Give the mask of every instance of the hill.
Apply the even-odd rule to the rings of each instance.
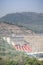
[[[13,24],[26,27],[26,28],[31,30],[37,33],[43,33],[43,13],[39,13],[31,12],[24,12],[20,13],[14,13],[8,14],[4,16],[1,18],[0,17],[0,22],[9,23],[9,24]]]

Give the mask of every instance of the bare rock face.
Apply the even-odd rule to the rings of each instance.
[[[15,45],[13,44],[18,45],[22,46],[21,47],[25,44],[28,44],[32,50],[31,52],[43,52],[43,35],[35,34],[33,31],[29,30],[25,29],[27,28],[16,26],[17,25],[13,25],[2,23],[0,23],[0,39],[4,37],[5,39],[4,40],[8,42],[10,44]],[[0,43],[1,45],[1,41]],[[9,40],[10,40],[10,41],[9,42]],[[28,52],[29,52],[29,51],[28,50]]]

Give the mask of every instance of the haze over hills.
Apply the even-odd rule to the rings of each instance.
[[[43,33],[43,13],[39,13],[31,12],[24,12],[20,13],[14,13],[8,14],[4,16],[1,18],[0,17],[0,22],[9,23],[9,24],[13,24],[26,27],[26,28],[31,30],[37,33]]]

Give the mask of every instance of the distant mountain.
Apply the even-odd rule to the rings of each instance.
[[[26,27],[27,29],[31,29],[33,31],[37,33],[43,33],[43,13],[39,13],[31,12],[23,12],[21,13],[17,13],[7,14],[7,15],[2,17],[1,19],[0,17],[0,22],[2,22],[12,24],[16,24],[17,25]]]

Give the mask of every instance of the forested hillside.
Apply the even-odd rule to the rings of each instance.
[[[4,16],[1,18],[0,17],[0,22],[9,23],[9,24],[13,24],[21,26],[24,26],[28,29],[30,29],[37,33],[43,33],[43,13],[39,13],[31,12],[23,12],[21,13],[14,13],[8,14]]]

